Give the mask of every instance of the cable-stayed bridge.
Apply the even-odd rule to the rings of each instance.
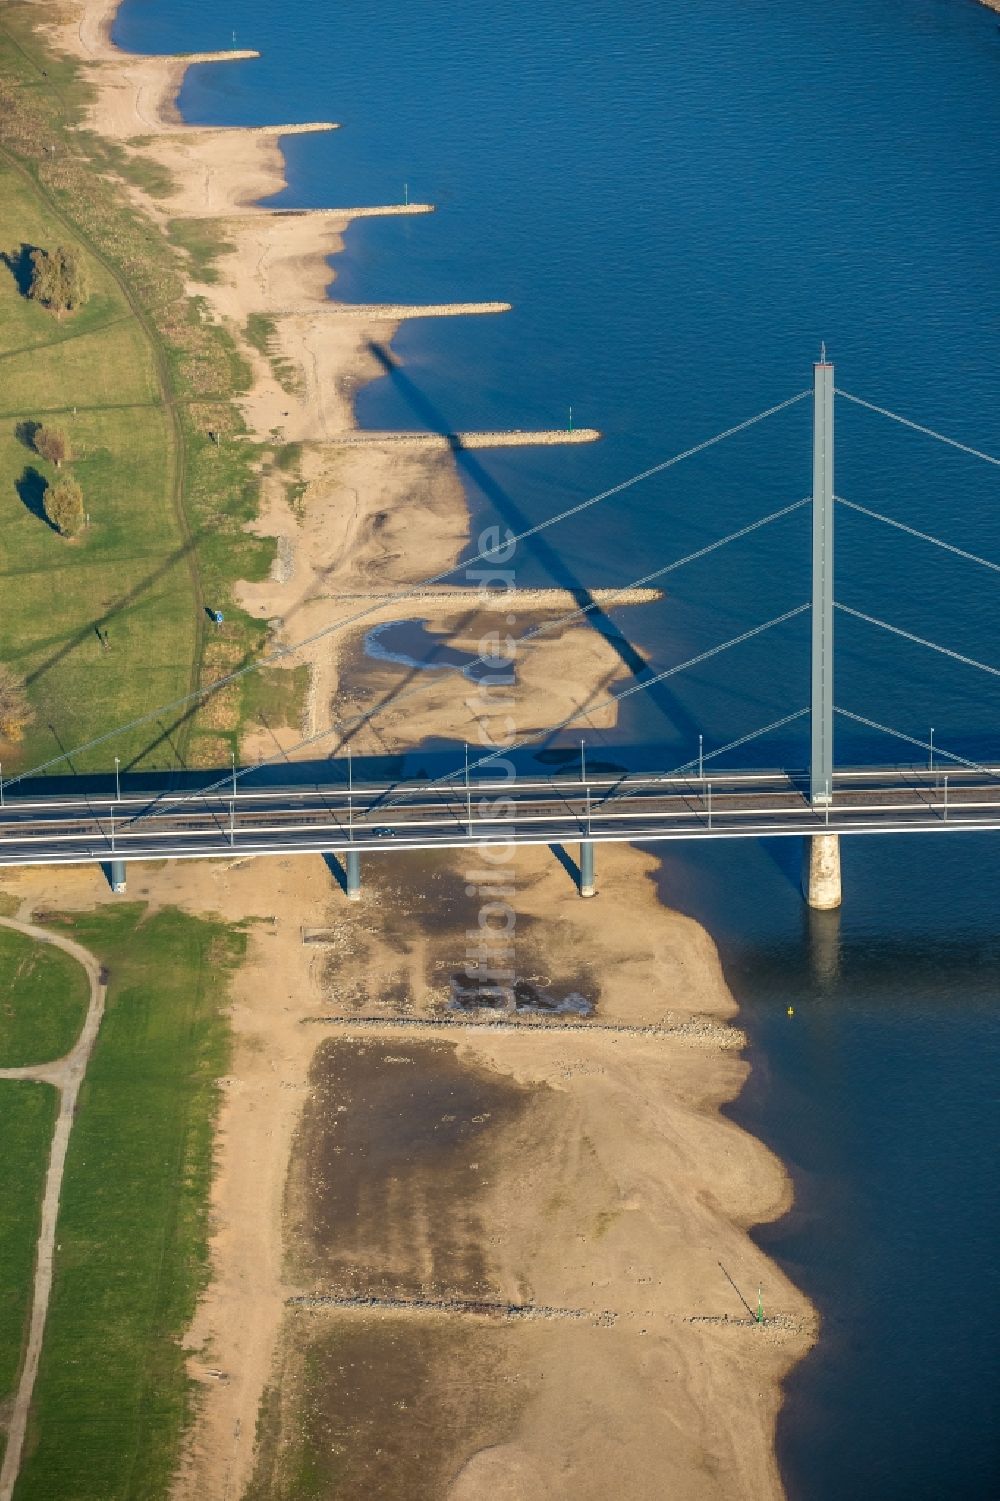
[[[369,605],[315,635],[246,665],[192,694],[0,783],[0,865],[110,863],[114,888],[123,890],[128,860],[306,853],[343,854],[348,895],[358,895],[362,852],[501,844],[580,844],[579,883],[582,894],[594,893],[594,845],[609,841],[651,843],[679,839],[805,836],[809,841],[807,895],[814,906],[835,906],[840,900],[839,835],[1000,830],[1000,763],[976,762],[885,725],[834,703],[834,626],[839,613],[991,677],[1000,679],[1000,667],[836,600],[834,585],[834,519],[842,506],[995,575],[1000,564],[834,492],[834,395],[998,468],[1000,459],[834,387],[834,370],[824,355],[814,367],[813,387],[550,518],[502,544],[526,540],[813,396],[813,493],[646,574],[597,600],[584,592],[576,610],[533,627],[520,640],[530,640],[609,604],[808,505],[812,512],[812,597],[688,659],[644,676],[586,711],[622,702],[803,614],[811,615],[811,702],[681,766],[639,774],[588,775],[584,745],[578,771],[554,777],[514,774],[510,753],[572,727],[575,716],[477,758],[454,773],[431,780],[355,784],[349,755],[324,784],[251,788],[246,778],[274,764],[268,759],[237,767],[192,791],[156,790],[122,796],[116,770],[114,794],[84,780],[78,793],[39,794],[37,778],[80,753],[113,743],[115,737],[167,711],[188,708],[242,676],[364,619],[378,606]],[[805,717],[810,722],[810,761],[806,768],[740,771],[718,764],[747,744]],[[833,731],[839,717],[907,745],[907,761],[876,766],[837,767]],[[372,711],[301,740],[298,751],[334,736],[344,743]],[[404,601],[450,579],[455,568],[391,596]],[[494,562],[497,548],[459,565]],[[417,685],[396,696],[394,703],[422,689]],[[481,657],[483,666],[503,667],[497,659]]]

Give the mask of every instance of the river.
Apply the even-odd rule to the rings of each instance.
[[[309,0],[126,0],[114,37],[141,52],[258,46],[262,60],[194,69],[180,101],[188,120],[252,124],[334,117],[345,129],[287,141],[289,207],[424,199],[439,205],[433,217],[357,221],[337,262],[337,295],[354,301],[512,300],[510,315],[406,324],[394,343],[402,368],[359,393],[361,425],[444,429],[564,425],[597,425],[606,435],[597,447],[482,452],[460,458],[473,512],[526,526],[806,388],[823,339],[844,388],[987,452],[1000,453],[996,245],[1000,244],[1000,29],[995,15],[968,0],[671,0],[603,0],[355,5]],[[792,1501],[979,1501],[1000,1484],[995,1428],[996,1170],[1000,857],[995,836],[848,840],[843,914],[809,917],[797,892],[799,852],[789,840],[670,851],[663,861],[663,897],[703,920],[717,939],[752,1042],[753,1076],[732,1114],[773,1146],[796,1176],[796,1210],[759,1236],[821,1308],[823,1339],[791,1379],[778,1441]],[[803,402],[521,548],[518,582],[621,584],[809,493],[809,402]],[[684,674],[656,693],[633,695],[619,731],[598,748],[621,765],[669,764],[720,747],[807,704],[809,629],[802,616]],[[838,512],[837,592],[841,601],[967,656],[1000,666],[998,575],[853,511]],[[997,468],[843,401],[838,404],[838,493],[987,558],[1000,559]],[[671,577],[663,605],[621,616],[635,649],[655,668],[692,656],[808,599],[808,513],[802,509]],[[999,679],[843,615],[838,618],[837,704],[854,714],[968,757],[1000,757]],[[842,717],[836,754],[840,763],[920,758],[920,749]],[[804,764],[805,720],[740,749],[741,764]]]

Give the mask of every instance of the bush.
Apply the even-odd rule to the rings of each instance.
[[[43,501],[46,515],[53,526],[64,536],[72,536],[79,532],[84,522],[83,496],[79,485],[72,477],[65,476],[46,488]]]
[[[24,682],[12,668],[0,663],[0,735],[11,741],[19,741],[23,736],[24,730],[34,716],[29,704]]]
[[[41,426],[36,429],[32,439],[33,447],[39,455],[59,468],[65,460],[71,457],[69,439],[65,433],[57,429]]]
[[[29,296],[55,311],[59,315],[79,307],[86,299],[89,293],[84,266],[77,251],[71,247],[59,246],[50,252],[37,248],[31,252],[32,275]]]

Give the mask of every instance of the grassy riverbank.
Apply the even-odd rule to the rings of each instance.
[[[68,1154],[57,1236],[55,1279],[17,1494],[18,1501],[104,1501],[166,1496],[192,1400],[180,1342],[207,1272],[208,1196],[218,1079],[226,1070],[228,1042],[224,1013],[229,973],[243,955],[244,935],[223,925],[167,909],[148,916],[143,904],[127,903],[58,921],[60,931],[70,934],[97,955],[110,972],[106,1014],[83,1086]],[[25,1272],[23,1254],[10,1260],[20,1294]]]
[[[265,575],[273,547],[243,530],[257,510],[258,450],[238,437],[244,428],[235,400],[250,379],[231,339],[184,290],[192,259],[183,244],[139,213],[128,195],[128,177],[143,173],[143,163],[79,126],[89,92],[76,63],[47,49],[34,28],[31,5],[8,4],[0,28],[0,252],[0,525],[6,538],[0,658],[26,677],[36,717],[21,748],[4,747],[5,774],[50,758],[211,680],[259,649],[264,627],[233,605],[234,581]],[[146,724],[72,763],[74,771],[106,769],[115,753],[128,766],[226,763],[244,714],[242,694],[232,692],[203,706]],[[31,448],[31,423],[57,425],[68,435],[90,522],[76,541],[60,539],[43,517],[42,492],[55,473]],[[60,319],[25,296],[31,248],[75,248],[86,269],[92,295],[80,310]],[[207,607],[224,609],[224,629],[209,629]]]
[[[0,1140],[3,1144],[3,1191],[0,1195],[0,1412],[13,1394],[21,1361],[31,1299],[36,1240],[39,1232],[40,1206],[50,1143],[58,1105],[57,1091],[44,1083],[0,1081]],[[0,1458],[4,1448],[4,1434],[0,1427]]]

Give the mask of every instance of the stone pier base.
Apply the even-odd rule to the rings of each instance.
[[[803,891],[809,906],[817,910],[831,910],[840,906],[842,899],[841,868],[839,834],[823,834],[809,837],[806,842],[803,873]]]

